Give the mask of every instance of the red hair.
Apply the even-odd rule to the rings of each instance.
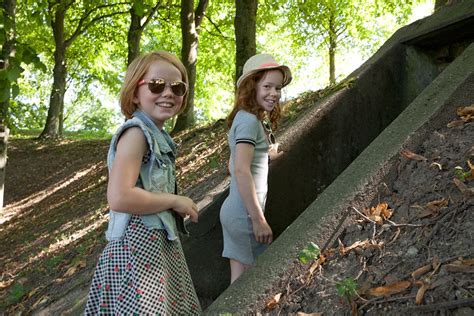
[[[265,117],[265,112],[256,100],[256,90],[258,82],[264,77],[267,71],[259,71],[245,78],[237,89],[235,99],[234,106],[231,112],[227,118],[228,127],[230,128],[237,112],[240,110],[244,110],[255,115],[261,122]],[[281,115],[281,110],[279,102],[277,102],[272,110],[269,114],[270,123],[273,130],[276,130],[278,126],[278,121]]]

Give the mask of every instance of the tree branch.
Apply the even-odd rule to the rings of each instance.
[[[152,18],[156,12],[157,10],[161,5],[161,0],[158,0],[156,4],[152,9],[148,15],[145,21],[141,27],[141,29],[144,29],[148,23],[152,20]]]
[[[78,36],[82,34],[92,25],[97,21],[104,18],[121,14],[127,13],[128,11],[121,12],[121,11],[110,14],[107,14],[93,18],[93,19],[83,26],[85,22],[92,13],[101,9],[114,7],[120,5],[124,5],[129,4],[126,2],[115,3],[117,4],[100,5],[95,7],[86,12],[79,20],[79,22],[75,30],[71,36],[65,42],[66,46],[69,46]]]
[[[218,32],[222,38],[223,38],[227,40],[231,40],[232,38],[227,37],[223,34],[219,28],[211,19],[208,15],[205,15],[205,16],[213,26]]]
[[[208,0],[200,0],[196,9],[195,14],[195,27],[197,31],[198,29],[204,16],[204,12],[205,12],[209,2]]]

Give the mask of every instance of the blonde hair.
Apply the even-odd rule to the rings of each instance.
[[[240,110],[244,110],[255,115],[261,122],[265,117],[265,112],[256,100],[256,90],[258,82],[264,77],[267,71],[260,71],[250,75],[242,81],[237,89],[235,99],[234,106],[231,112],[227,118],[227,126],[230,128],[237,112]],[[281,115],[281,110],[279,102],[277,102],[272,110],[269,114],[270,123],[273,130],[276,130],[278,126],[278,121]]]
[[[146,73],[153,62],[158,61],[164,61],[168,62],[177,68],[180,72],[182,77],[182,81],[188,84],[188,77],[186,69],[178,57],[166,51],[155,51],[140,56],[133,60],[128,67],[125,77],[125,79],[120,92],[120,104],[121,110],[127,119],[131,118],[133,113],[137,110],[138,105],[132,101],[136,95],[136,91],[138,87],[138,83]],[[183,104],[178,114],[180,114],[186,109],[188,92],[183,97]]]

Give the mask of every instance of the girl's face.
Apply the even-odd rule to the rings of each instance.
[[[153,79],[163,79],[166,83],[165,89],[160,93],[154,93],[150,91],[147,84],[142,84],[137,88],[135,96],[133,100],[141,110],[150,116],[154,121],[158,128],[163,128],[164,122],[178,113],[181,108],[184,96],[176,96],[171,89],[170,83],[180,81],[182,81],[182,76],[179,70],[172,64],[166,61],[159,60],[152,63],[142,79],[147,82]]]
[[[270,113],[274,107],[278,102],[281,96],[282,83],[284,78],[282,72],[276,69],[267,71],[257,84],[256,91],[256,100],[258,105],[264,110]]]

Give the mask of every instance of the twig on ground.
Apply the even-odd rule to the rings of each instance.
[[[385,220],[391,225],[389,226],[396,227],[401,227],[405,226],[412,227],[423,227],[427,225],[422,224],[417,224],[401,223],[396,223],[388,219]]]
[[[373,229],[374,231],[372,236],[372,240],[376,239],[375,238],[376,232],[376,227],[377,223],[369,218],[365,215],[356,209],[355,207],[351,206],[348,208],[351,209],[361,216],[365,219],[373,224]]]
[[[369,300],[364,304],[360,306],[358,310],[360,311],[365,307],[368,305],[373,304],[379,304],[392,302],[397,301],[408,300],[412,299],[416,297],[416,294],[411,294],[411,295],[400,297],[396,297],[383,300],[382,301],[383,297],[379,297]]]
[[[441,303],[426,305],[418,306],[414,306],[406,308],[405,311],[412,312],[416,311],[417,312],[437,311],[439,310],[456,308],[463,307],[474,307],[474,297],[471,297],[471,298],[455,300]]]

